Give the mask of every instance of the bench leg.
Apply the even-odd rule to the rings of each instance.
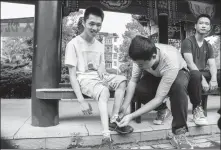
[[[135,102],[131,102],[130,104],[131,110],[130,108],[131,112],[131,113],[135,112]]]
[[[140,107],[141,109],[141,103],[140,102],[136,102],[136,109],[137,111]],[[141,123],[141,116],[137,116],[139,117],[135,118],[135,120],[137,123]]]
[[[47,127],[54,126],[59,124],[59,100],[52,99],[48,100],[49,99],[45,100],[35,98],[37,99],[33,100],[32,101],[32,124],[33,126],[42,127]]]
[[[203,95],[202,98],[202,107],[204,111],[204,115],[207,116],[207,105],[208,95]]]

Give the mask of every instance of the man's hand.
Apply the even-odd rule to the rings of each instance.
[[[101,66],[97,69],[99,70],[97,71],[100,78],[103,79],[103,75],[106,74],[106,70],[104,65],[99,65]]]
[[[202,85],[203,90],[206,92],[209,90],[209,86],[206,80],[204,78],[201,83]]]
[[[84,100],[80,102],[80,106],[82,111],[84,115],[88,115],[92,114],[92,110],[93,111],[91,106],[90,103],[89,103]]]
[[[212,82],[212,79],[209,83],[209,87],[210,91],[214,90],[218,88],[218,85],[217,80],[213,80]]]
[[[127,126],[132,119],[132,115],[130,114],[126,115],[119,123],[117,123],[119,127],[122,127]]]

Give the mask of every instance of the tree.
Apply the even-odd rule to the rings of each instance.
[[[126,26],[126,30],[123,35],[123,42],[120,46],[119,51],[120,52],[119,56],[119,60],[121,64],[119,68],[121,72],[121,74],[125,75],[128,79],[130,79],[132,70],[132,61],[129,57],[128,52],[129,46],[133,37],[135,37],[137,35],[149,36],[150,34],[150,30],[149,26],[143,27],[137,20],[138,17],[139,19],[139,16],[132,15],[132,22],[127,23]]]
[[[10,37],[5,40],[4,45],[2,49],[2,54],[6,59],[2,60],[1,63],[1,76],[0,85],[1,97],[10,98],[25,98],[30,97],[31,93],[31,80],[32,74],[31,70],[32,66],[32,61],[33,49],[32,38],[28,37]]]
[[[0,94],[1,97],[10,98],[31,98],[31,91],[32,71],[32,67],[33,45],[33,37],[10,37],[5,40],[3,49],[2,50],[2,55],[5,59],[1,61],[1,65]],[[62,44],[61,48],[62,62],[62,68],[61,72],[62,76],[61,82],[68,82],[69,77],[68,76],[67,69],[64,65],[64,61],[65,49],[67,43],[74,37],[80,33],[78,22],[78,19],[83,12],[79,10],[79,12],[70,13],[70,15],[64,18],[62,24]]]

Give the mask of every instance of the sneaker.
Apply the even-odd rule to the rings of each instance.
[[[169,109],[167,107],[166,109],[160,110],[157,112],[157,116],[153,122],[154,124],[159,125],[163,124],[163,123],[167,117],[168,119],[171,114]]]
[[[193,111],[193,120],[195,124],[200,126],[204,125],[208,125],[208,122],[204,114],[204,112],[201,106],[197,106]]]
[[[178,149],[194,149],[193,145],[189,142],[185,134],[185,132],[186,132],[184,128],[182,129],[181,127],[181,132],[179,133],[174,134],[173,138],[171,140],[171,144]]]
[[[102,142],[99,148],[100,149],[113,149],[113,143],[112,145],[113,141],[110,137],[104,137],[102,140]]]
[[[118,127],[117,123],[115,122],[111,123],[110,121],[109,124],[109,130],[118,132],[120,134],[127,134],[132,133],[134,129],[132,129],[134,128],[128,125],[123,127]],[[118,121],[120,121],[119,117],[116,121],[120,122]]]

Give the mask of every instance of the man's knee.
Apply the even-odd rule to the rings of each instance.
[[[192,70],[191,72],[190,70],[191,79],[195,81],[199,80],[200,82],[202,79],[202,75],[200,71],[196,70]]]
[[[106,87],[105,86],[101,93],[99,99],[99,101],[102,101],[105,102],[103,101],[107,102],[110,96],[110,92],[108,88]]]
[[[172,86],[171,85],[171,90],[169,91],[176,93],[184,93],[182,92],[187,93],[187,84],[186,86],[185,82],[183,82],[180,80],[175,80]]]

